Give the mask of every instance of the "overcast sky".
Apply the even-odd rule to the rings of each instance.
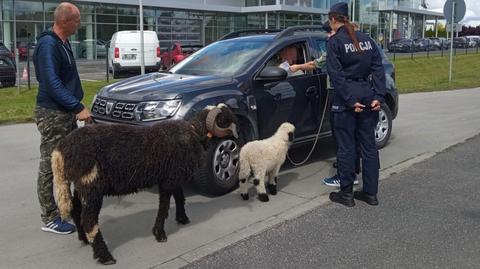
[[[464,19],[460,22],[466,25],[470,25],[475,26],[480,25],[480,1],[478,0],[464,0],[466,5],[466,13]],[[442,12],[443,14],[443,7],[446,1],[447,0],[426,0],[428,4],[428,9],[434,11]]]

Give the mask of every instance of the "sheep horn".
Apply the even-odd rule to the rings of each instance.
[[[214,130],[213,132],[216,136],[223,137],[228,135],[227,131],[230,130],[232,134],[235,138],[238,138],[238,134],[237,130],[236,125],[235,123],[231,123],[228,127],[224,128],[218,126],[215,121],[214,126]]]
[[[206,122],[207,131],[212,132],[214,135],[215,133],[215,127],[216,123],[215,121],[218,114],[221,113],[221,109],[214,107],[209,111],[207,115]]]
[[[213,134],[214,135],[220,137],[224,137],[228,135],[228,130],[230,130],[232,134],[235,138],[238,138],[238,134],[237,130],[236,125],[235,123],[231,123],[229,127],[223,128],[218,126],[216,122],[216,117],[221,113],[221,109],[217,107],[218,108],[214,108],[207,114],[206,123],[207,130]]]

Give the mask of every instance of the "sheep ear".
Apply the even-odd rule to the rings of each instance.
[[[223,103],[219,103],[217,106],[218,108],[227,107],[227,105]]]

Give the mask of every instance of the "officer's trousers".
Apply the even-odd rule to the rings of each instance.
[[[379,113],[375,111],[365,110],[362,112],[357,113],[352,110],[346,110],[342,112],[334,112],[334,131],[337,144],[337,156],[338,174],[342,191],[351,193],[353,190],[353,183],[355,175],[355,161],[357,157],[357,145],[360,149],[362,164],[362,169],[363,191],[371,195],[376,195],[378,191],[379,166],[379,159],[378,152],[375,141],[375,129],[378,121]]]

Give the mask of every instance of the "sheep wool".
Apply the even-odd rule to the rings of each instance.
[[[52,154],[52,167],[54,178],[54,190],[62,220],[71,216],[77,228],[79,240],[92,246],[95,258],[104,264],[112,264],[116,262],[103,239],[98,223],[99,214],[102,206],[103,196],[117,196],[131,194],[158,185],[160,196],[158,214],[152,231],[158,242],[165,242],[167,238],[164,229],[164,223],[167,216],[172,194],[176,204],[176,221],[182,224],[190,223],[184,208],[185,200],[182,185],[192,178],[195,171],[202,166],[210,143],[210,134],[216,137],[236,135],[236,117],[226,105],[214,107],[209,107],[199,112],[190,120],[172,120],[162,121],[150,127],[140,127],[128,125],[89,125],[76,130],[60,142]],[[70,188],[72,183],[74,187],[73,199]],[[207,117],[210,121],[207,127]]]
[[[296,128],[290,123],[286,122],[281,124],[277,131],[272,137],[262,140],[257,140],[249,142],[243,146],[240,152],[240,167],[239,171],[240,191],[242,197],[245,201],[249,199],[247,183],[248,179],[253,178],[253,183],[256,187],[259,200],[265,202],[269,200],[268,196],[266,192],[266,186],[269,190],[270,194],[276,195],[277,191],[277,183],[278,173],[282,164],[284,163],[290,145],[293,141],[293,135]]]

